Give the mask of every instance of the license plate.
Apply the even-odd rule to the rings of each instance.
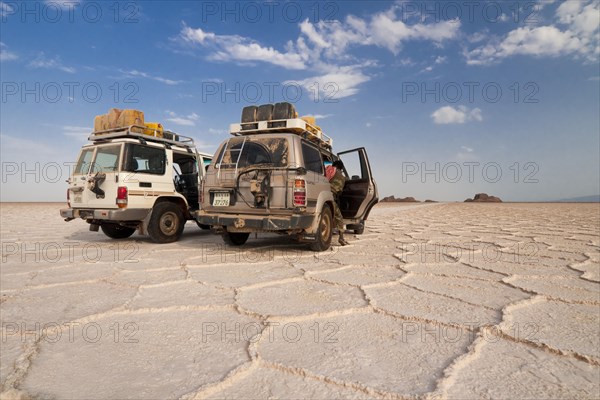
[[[82,196],[80,195],[75,195],[74,198],[74,202],[77,203],[81,203],[82,201]]]
[[[217,192],[215,193],[214,194],[213,201],[212,205],[215,206],[220,207],[224,207],[229,206],[230,202],[230,193],[228,192]]]

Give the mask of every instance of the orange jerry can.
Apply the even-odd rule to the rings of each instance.
[[[153,122],[148,122],[143,125],[145,125],[147,129],[144,130],[144,134],[148,135],[162,138],[164,129],[161,123]]]

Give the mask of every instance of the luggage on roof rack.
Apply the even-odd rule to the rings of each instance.
[[[316,143],[321,146],[331,149],[332,145],[332,139],[323,133],[320,127],[316,125],[314,116],[307,116],[299,118],[294,105],[288,102],[281,102],[274,104],[264,104],[259,106],[253,105],[242,108],[241,123],[237,124],[231,124],[229,132],[233,135],[242,135],[262,133],[290,132],[303,136],[307,139]]]
[[[311,124],[304,119],[298,118],[286,119],[230,124],[230,133],[235,136],[254,134],[267,133],[290,132],[303,136],[307,139],[323,147],[332,148],[332,138],[324,134],[318,126]]]
[[[195,148],[195,146],[193,138],[181,135],[174,132],[162,129],[162,125],[156,128],[149,128],[148,125],[131,125],[129,126],[114,128],[101,131],[93,131],[88,138],[88,140],[96,142],[101,141],[106,141],[111,139],[124,138],[135,138],[160,143],[166,143],[188,148]]]

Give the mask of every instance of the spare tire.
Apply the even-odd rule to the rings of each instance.
[[[296,111],[294,105],[288,102],[281,102],[274,105],[273,115],[273,119],[275,120],[296,118]]]
[[[273,108],[274,108],[273,104],[267,104],[263,105],[260,105],[257,110],[257,116],[256,114],[257,121],[268,121],[272,120],[273,114]]]
[[[257,120],[257,106],[251,105],[253,106],[247,106],[243,108],[241,118],[241,122],[243,123],[247,123],[256,122]]]

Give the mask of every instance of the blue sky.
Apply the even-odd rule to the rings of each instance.
[[[82,1],[0,2],[0,24],[2,201],[63,201],[69,168],[92,127],[94,116],[114,107],[143,109],[147,121],[161,121],[166,127],[195,138],[202,151],[213,151],[226,137],[229,124],[238,121],[243,105],[282,101],[293,101],[300,114],[318,115],[318,123],[334,140],[334,150],[366,146],[381,194],[459,202],[481,191],[512,201],[545,201],[600,193],[599,1],[537,2],[405,2],[352,1],[336,2],[207,2],[163,1],[100,2]]]

